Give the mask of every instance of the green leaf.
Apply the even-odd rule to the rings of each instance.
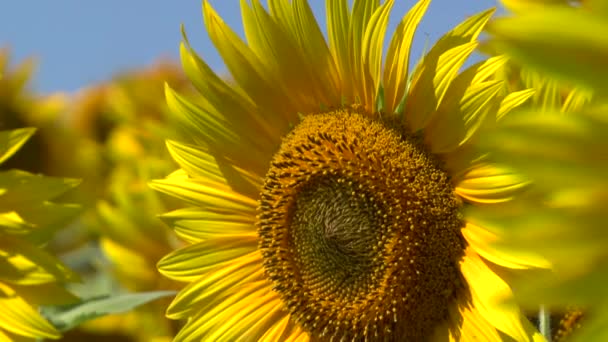
[[[175,295],[176,291],[154,291],[152,292],[134,293],[103,297],[92,298],[75,305],[64,307],[58,307],[45,310],[45,314],[50,322],[59,330],[64,332],[74,328],[87,321],[107,315],[124,313],[134,309],[142,305],[158,299]]]

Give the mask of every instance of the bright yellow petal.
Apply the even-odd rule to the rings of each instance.
[[[21,298],[12,290],[4,284],[0,283],[0,320],[2,323],[2,328],[19,335],[35,338],[50,338],[57,339],[62,335],[33,308]]]
[[[0,164],[17,152],[22,145],[35,133],[36,129],[34,128],[24,128],[8,131],[0,131]]]
[[[497,115],[498,120],[502,118],[503,116],[507,114],[512,110],[518,107],[524,103],[535,94],[536,90],[534,89],[527,89],[510,93],[506,96],[504,98],[501,102]]]
[[[516,269],[541,268],[550,268],[551,266],[547,260],[533,251],[525,250],[521,251],[502,249],[494,244],[501,238],[498,235],[468,222],[461,231],[464,237],[467,241],[469,245],[476,253],[493,263],[504,267]]]
[[[350,15],[347,0],[337,0],[335,1],[326,1],[327,27],[331,53],[333,57],[337,67],[341,82],[342,95],[349,101],[353,98],[353,85],[351,81],[349,51],[349,37]]]
[[[510,288],[505,281],[495,273],[469,248],[465,253],[464,257],[460,264],[462,274],[466,280],[472,297],[472,302],[475,310],[493,326],[497,329],[510,336],[517,341],[533,341],[535,337],[538,333],[528,324],[524,323],[526,319],[522,314],[516,304],[510,301],[504,302],[512,297],[512,293]]]
[[[161,219],[175,230],[176,234],[187,241],[193,243],[209,239],[213,239],[225,236],[230,237],[248,239],[257,236],[255,225],[255,217],[236,213],[232,213],[226,212],[220,213],[202,210],[198,208],[183,208],[161,215]]]
[[[496,105],[498,100],[497,96],[503,86],[502,81],[489,81],[471,85],[461,96],[446,97],[445,101],[440,106],[432,121],[425,130],[425,140],[433,153],[448,153],[458,148],[470,140],[477,131],[483,125],[486,118],[492,122],[494,121],[494,117],[487,118],[488,114]]]
[[[413,132],[424,128],[439,105],[451,81],[456,75],[463,62],[476,47],[474,42],[484,26],[494,12],[494,8],[473,16],[462,22],[451,31],[445,34],[431,49],[414,71],[411,83],[411,89],[406,100],[405,112],[407,121]]]
[[[237,259],[257,250],[257,236],[253,235],[247,239],[241,236],[235,237],[223,237],[204,241],[178,249],[167,255],[158,262],[159,271],[164,275],[172,279],[189,282],[198,279],[204,273],[225,263],[230,263]]]
[[[194,205],[198,205],[207,208],[219,208],[245,212],[254,215],[257,205],[257,201],[243,195],[234,192],[228,189],[222,189],[202,184],[195,179],[190,178],[182,172],[176,172],[164,180],[156,180],[149,183],[149,187],[183,200]]]
[[[222,265],[213,269],[206,274],[200,274],[199,279],[191,283],[179,292],[167,310],[166,316],[171,319],[179,319],[194,315],[205,307],[212,307],[223,300],[228,293],[233,290],[235,286],[258,280],[263,279],[262,259],[258,252],[242,257],[227,265]]]
[[[257,105],[274,113],[282,113],[284,120],[277,124],[280,131],[287,132],[289,128],[289,123],[298,121],[297,115],[298,109],[290,99],[290,95],[283,86],[277,75],[277,70],[268,70],[260,59],[223,21],[212,8],[206,0],[203,4],[203,11],[206,27],[210,37],[232,75],[239,85]]]
[[[383,78],[384,90],[384,107],[386,112],[391,113],[396,111],[404,96],[409,76],[408,72],[410,52],[413,39],[416,30],[430,3],[430,0],[423,0],[416,3],[402,20],[391,40],[387,53]]]
[[[529,186],[530,182],[526,180],[520,175],[506,168],[491,164],[478,164],[459,177],[455,190],[457,194],[465,199],[474,203],[485,204],[504,202],[512,200],[525,189]]]

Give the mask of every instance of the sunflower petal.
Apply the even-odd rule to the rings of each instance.
[[[239,136],[234,130],[231,124],[224,119],[222,115],[214,111],[212,107],[196,104],[183,97],[166,85],[165,90],[167,104],[172,112],[184,123],[191,133],[193,139],[203,144],[223,150],[221,151],[234,162],[262,174],[268,162],[268,157],[257,145],[254,141],[248,139],[247,136]],[[243,153],[243,146],[247,146],[248,153]]]
[[[254,102],[272,113],[282,113],[284,119],[279,123],[277,129],[283,132],[288,132],[290,122],[298,122],[297,109],[291,101],[289,95],[283,87],[279,86],[281,82],[277,79],[276,70],[268,70],[255,54],[223,21],[212,8],[206,0],[203,4],[203,11],[206,27],[210,37],[232,75],[237,82]]]
[[[58,178],[32,174],[28,172],[17,170],[10,170],[8,171],[0,172],[0,190],[5,190],[0,193],[0,212],[4,212],[26,207],[32,204],[37,204],[56,197],[62,194],[78,185],[81,181],[74,179]]]
[[[238,132],[242,135],[248,135],[256,131],[255,138],[263,149],[271,149],[278,143],[277,139],[283,132],[276,129],[280,126],[282,118],[277,119],[273,113],[267,113],[267,115],[261,115],[255,108],[254,104],[237,88],[232,87],[218,76],[213,71],[199,56],[194,53],[185,37],[185,41],[180,46],[180,54],[182,65],[186,74],[200,93],[204,94],[210,105],[223,115]],[[219,108],[223,109],[221,111],[217,110]]]
[[[390,12],[393,6],[394,0],[387,0],[380,7],[375,10],[366,27],[362,39],[360,69],[357,71],[363,76],[360,84],[362,87],[358,92],[363,105],[369,112],[373,112],[376,103],[381,80],[382,54],[382,49]]]
[[[608,32],[608,23],[600,14],[590,11],[583,11],[578,8],[566,6],[554,6],[540,11],[526,12],[514,17],[500,19],[492,23],[487,30],[494,35],[493,44],[517,60],[535,68],[549,73],[555,78],[571,82],[582,84],[605,94],[608,90],[608,86],[605,81],[608,77],[608,72],[604,62],[608,59],[608,41],[604,35],[598,35],[597,32]]]
[[[480,164],[464,173],[460,178],[455,189],[456,193],[465,199],[474,203],[483,204],[489,204],[509,201],[515,198],[518,193],[527,188],[530,182],[523,179],[521,175],[504,168],[489,164]]]
[[[18,151],[21,146],[36,132],[36,128],[23,128],[14,130],[6,131],[0,131],[0,164],[9,158]]]
[[[426,127],[432,116],[441,104],[450,84],[457,74],[460,68],[469,56],[477,47],[477,43],[471,42],[453,48],[442,53],[435,58],[430,53],[424,59],[419,68],[417,68],[412,80],[411,89],[406,100],[405,110],[407,123],[412,131],[417,131]]]
[[[2,328],[18,335],[34,338],[50,338],[57,339],[62,335],[33,308],[8,287],[0,283],[0,319],[3,323]]]
[[[273,17],[286,33],[290,35],[291,39],[299,48],[306,71],[311,77],[310,81],[313,83],[311,90],[316,91],[316,94],[323,104],[328,107],[339,105],[341,100],[340,87],[340,78],[334,60],[312,11],[306,0],[299,0],[288,2],[277,0],[270,0],[269,5],[270,11]]]
[[[608,147],[604,134],[608,126],[608,122],[601,114],[583,113],[576,115],[564,115],[560,113],[542,113],[526,111],[512,115],[502,120],[498,128],[489,134],[484,134],[479,143],[484,149],[492,151],[491,158],[499,162],[507,163],[516,170],[523,172],[531,179],[539,185],[567,184],[571,186],[587,186],[603,182],[605,175],[603,171],[608,168],[608,159],[596,157],[603,154]]]
[[[26,285],[41,284],[58,281],[63,282],[77,280],[78,276],[69,270],[62,264],[60,260],[48,253],[23,240],[5,234],[0,241],[0,255],[8,261],[15,269],[19,271],[19,277],[15,279],[1,279],[4,274],[0,274],[0,279],[17,284]]]
[[[342,95],[348,99],[353,99],[353,93],[350,70],[349,47],[349,38],[350,15],[347,0],[338,0],[334,1],[326,1],[326,10],[328,35],[330,46],[330,50],[337,67],[341,82]]]
[[[163,257],[158,263],[159,271],[164,275],[172,279],[188,282],[197,279],[204,273],[217,266],[241,257],[253,252],[257,250],[257,236],[252,236],[248,238],[240,237],[224,237],[202,241],[192,245],[181,248]]]
[[[434,119],[430,124],[425,131],[425,140],[429,145],[432,152],[437,153],[445,153],[450,152],[466,143],[482,125],[491,109],[497,104],[497,96],[503,86],[502,81],[490,81],[472,85],[467,89],[462,96],[455,96],[447,98],[440,106]]]
[[[224,236],[233,237],[249,238],[257,234],[254,225],[255,217],[244,215],[237,213],[230,213],[226,212],[220,213],[213,212],[196,208],[185,208],[161,215],[160,218],[168,225],[172,227],[178,236],[192,243],[198,242],[203,240],[212,239]]]
[[[281,83],[276,84],[274,88],[283,89],[297,110],[304,113],[318,111],[322,102],[330,102],[322,92],[322,88],[316,87],[315,71],[309,69],[302,51],[297,45],[273,19],[257,0],[252,1],[251,9],[245,0],[241,0],[241,9],[243,24],[249,47],[258,57],[261,63],[265,64],[266,69]],[[336,103],[326,103],[331,105]]]
[[[217,333],[230,327],[226,322],[235,317],[241,317],[257,309],[262,305],[274,299],[278,299],[274,293],[269,293],[270,289],[267,282],[263,281],[258,281],[240,287],[237,292],[223,300],[210,310],[201,310],[178,334],[174,340],[179,341],[208,340],[217,340]],[[212,335],[215,339],[211,339]]]
[[[526,89],[524,90],[518,91],[510,93],[506,96],[502,100],[498,110],[497,117],[498,121],[511,111],[524,103],[534,95],[536,91],[535,89]]]
[[[405,111],[408,124],[413,131],[417,131],[425,127],[429,120],[431,115],[437,108],[450,83],[469,54],[475,49],[474,42],[484,26],[494,12],[494,8],[473,16],[459,24],[451,31],[445,34],[431,49],[414,71],[411,83],[411,89],[406,99]]]
[[[222,265],[204,274],[199,274],[199,278],[191,283],[179,292],[173,301],[167,309],[166,316],[171,319],[179,319],[194,315],[198,310],[204,312],[203,308],[208,307],[210,308],[223,300],[236,286],[261,279],[263,273],[261,256],[256,252],[234,260],[230,265]]]
[[[150,182],[149,186],[154,189],[185,201],[194,205],[199,205],[208,208],[223,208],[250,213],[254,213],[257,206],[257,201],[228,189],[219,188],[207,185],[190,178],[181,172],[175,172],[167,178],[162,180],[155,180]]]
[[[383,77],[385,99],[385,109],[389,114],[394,112],[404,96],[409,77],[408,72],[410,52],[413,39],[416,30],[430,3],[430,0],[423,0],[416,3],[402,20],[391,40],[386,57],[385,68]]]
[[[529,325],[523,323],[526,319],[522,314],[516,304],[512,302],[500,303],[512,296],[511,290],[505,281],[491,270],[470,248],[465,253],[460,265],[462,274],[467,281],[472,297],[473,304],[478,313],[494,327],[518,341],[534,341],[534,335],[539,333],[531,329]]]
[[[535,253],[527,250],[522,250],[518,251],[501,248],[495,244],[499,239],[499,235],[484,229],[471,223],[467,223],[461,231],[463,235],[472,249],[481,256],[491,262],[500,266],[515,269],[544,268],[550,268],[550,264],[546,259]]]
[[[261,187],[260,181],[263,177],[250,170],[247,171],[232,164],[223,158],[214,156],[205,148],[200,146],[185,144],[173,141],[167,141],[166,145],[169,152],[173,158],[187,174],[203,183],[208,183],[209,186],[221,187],[227,187],[242,194],[249,196],[257,196]]]

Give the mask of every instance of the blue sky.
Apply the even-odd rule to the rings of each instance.
[[[147,65],[162,57],[177,59],[180,39],[180,24],[184,24],[192,44],[202,57],[218,72],[224,71],[224,66],[208,38],[202,22],[201,1],[197,0],[107,0],[103,1],[79,0],[19,0],[4,4],[0,24],[0,46],[11,47],[14,62],[33,55],[38,62],[38,69],[32,84],[35,90],[45,93],[56,91],[74,91],[81,87],[108,79],[117,72]],[[413,57],[418,58],[426,41],[433,42],[444,32],[469,15],[496,5],[496,0],[434,0],[418,32]],[[242,33],[238,0],[208,0],[235,32]],[[402,16],[413,4],[415,0],[397,0],[388,32],[392,32]],[[325,27],[324,0],[308,0],[321,23],[321,27]]]

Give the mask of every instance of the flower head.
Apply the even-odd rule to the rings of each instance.
[[[207,31],[234,78],[234,84],[224,83],[184,41],[181,48],[184,69],[203,97],[192,101],[167,87],[167,103],[191,135],[194,143],[168,142],[169,151],[181,168],[163,180],[151,182],[151,187],[186,201],[192,206],[162,216],[189,245],[168,255],[157,265],[165,276],[188,283],[166,311],[169,318],[189,320],[175,340],[263,340],[391,340],[464,339],[499,340],[503,335],[523,341],[539,337],[516,305],[500,303],[511,295],[510,287],[497,270],[548,267],[544,260],[527,253],[514,254],[495,251],[489,243],[500,236],[468,221],[465,208],[472,206],[484,208],[510,201],[527,188],[527,181],[505,168],[489,163],[470,147],[477,131],[517,105],[512,101],[503,106],[504,82],[492,77],[507,60],[499,55],[458,72],[477,45],[476,38],[493,12],[488,11],[472,16],[442,37],[413,69],[409,71],[409,54],[414,32],[430,1],[419,1],[402,20],[390,42],[384,60],[381,52],[393,1],[355,1],[351,10],[345,1],[326,1],[328,45],[306,1],[270,1],[268,13],[258,1],[241,5],[247,43],[243,42],[221,19],[206,1],[203,8]]]

